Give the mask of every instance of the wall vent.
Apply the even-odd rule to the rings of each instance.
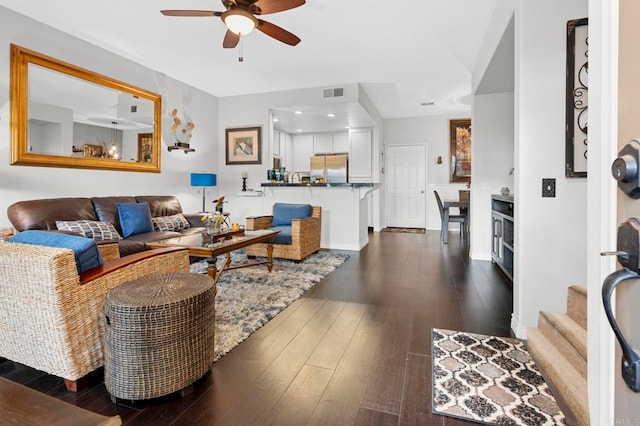
[[[323,89],[322,96],[324,98],[329,98],[344,97],[345,95],[345,87],[335,87],[333,88],[327,88]]]

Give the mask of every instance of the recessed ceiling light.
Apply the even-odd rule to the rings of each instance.
[[[277,118],[273,118],[273,122],[279,122],[279,119]]]
[[[350,127],[349,126],[345,126],[345,129],[349,129]]]
[[[302,111],[295,111],[295,114],[300,115],[302,114]]]
[[[295,130],[298,132],[302,132],[304,130],[300,129]]]
[[[419,104],[422,106],[432,106],[436,103],[433,101],[427,101],[429,102],[423,102]]]
[[[335,116],[335,114],[333,113],[329,113],[327,116],[330,118],[334,118]]]

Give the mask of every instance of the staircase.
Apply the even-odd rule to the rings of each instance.
[[[567,307],[567,314],[540,311],[537,328],[528,328],[527,333],[527,348],[539,367],[546,381],[567,417],[568,424],[586,426],[590,424],[589,417],[587,382],[587,291],[585,287],[579,286],[572,286],[568,288]]]

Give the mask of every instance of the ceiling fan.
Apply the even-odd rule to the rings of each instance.
[[[164,16],[185,17],[204,17],[219,16],[228,28],[223,41],[223,48],[233,48],[238,44],[240,37],[249,33],[255,28],[267,35],[286,44],[296,46],[301,40],[297,36],[278,26],[258,18],[253,15],[264,15],[289,10],[305,4],[305,0],[221,0],[227,11],[222,12],[206,10],[160,10]]]

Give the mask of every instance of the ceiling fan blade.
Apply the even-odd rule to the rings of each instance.
[[[259,8],[260,12],[255,14],[263,15],[280,12],[291,9],[301,6],[305,4],[305,0],[258,0],[252,5]]]
[[[260,13],[256,12],[256,15],[265,15],[271,13],[282,12],[286,10],[293,9],[304,4],[306,0],[258,0],[252,5],[260,9]]]
[[[232,48],[236,47],[240,39],[239,35],[229,30],[227,30],[223,42],[223,48]]]
[[[207,10],[161,10],[161,13],[166,16],[185,17],[204,17],[217,16],[221,16],[222,12],[211,11]]]
[[[301,40],[297,36],[278,26],[260,19],[257,19],[258,22],[257,29],[267,35],[286,44],[293,46],[297,45]]]

